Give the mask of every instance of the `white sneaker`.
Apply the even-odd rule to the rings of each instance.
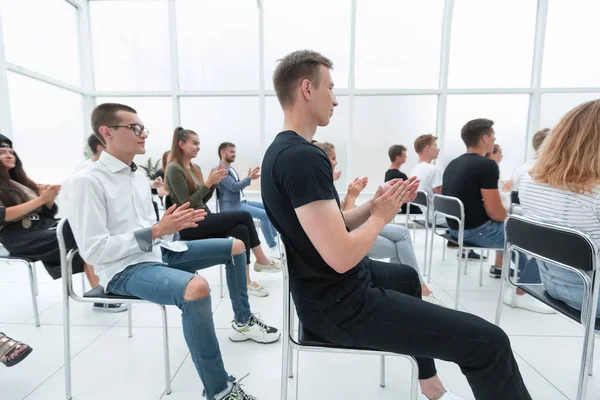
[[[446,391],[442,397],[440,397],[440,400],[464,400],[464,398],[450,391]],[[430,400],[428,397],[423,394],[421,394],[421,399],[424,400]]]
[[[272,343],[279,340],[281,333],[275,328],[267,325],[259,318],[259,314],[253,314],[245,325],[240,326],[236,321],[232,321],[232,327],[234,332],[230,334],[230,340],[236,342],[240,342],[248,340],[252,340],[259,343]]]
[[[443,307],[446,307],[446,305],[440,300],[436,297],[435,297],[433,293],[428,296],[422,296],[422,300],[427,302],[433,304]]]
[[[251,295],[258,297],[265,297],[269,294],[268,290],[258,283],[253,281],[251,283],[247,285],[248,294]]]
[[[271,259],[268,264],[261,264],[256,261],[255,261],[254,265],[254,269],[256,272],[260,272],[275,273],[281,272],[281,264],[278,260]]]
[[[514,308],[519,308],[542,314],[555,314],[556,311],[543,303],[537,300],[526,294],[524,295],[520,295],[516,294],[512,288],[507,288],[504,293],[503,298],[503,303],[512,307],[513,306],[512,299],[514,295]]]

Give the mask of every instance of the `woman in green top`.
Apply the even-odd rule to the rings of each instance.
[[[212,213],[206,204],[212,196],[219,182],[226,176],[227,172],[221,164],[216,170],[212,168],[206,180],[198,166],[192,163],[192,159],[196,157],[200,149],[200,143],[198,135],[193,131],[177,127],[174,132],[171,151],[171,161],[167,166],[165,173],[165,182],[169,193],[168,199],[179,206],[187,202],[195,209],[204,208],[208,213],[204,220],[197,223],[198,227],[181,230],[180,235],[182,240],[192,240],[214,238],[234,237],[243,241],[246,247],[246,257],[250,263],[250,248],[256,259],[254,270],[258,272],[278,272],[282,269],[279,263],[266,257],[260,245],[260,241],[251,215],[247,212],[237,211]],[[268,296],[268,292],[264,287],[250,279],[250,265],[247,263],[247,273],[248,293],[260,297]]]

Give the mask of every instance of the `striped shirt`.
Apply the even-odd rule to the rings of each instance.
[[[547,184],[534,182],[531,176],[527,172],[521,180],[519,188],[519,196],[524,216],[538,221],[571,228],[587,234],[600,246],[600,186],[594,187],[592,193],[588,192],[581,194],[553,187]]]

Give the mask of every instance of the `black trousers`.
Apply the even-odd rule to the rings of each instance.
[[[419,366],[419,379],[428,379],[436,374],[433,358],[457,363],[470,384],[476,399],[487,400],[531,400],[521,376],[507,336],[502,329],[474,315],[438,306],[422,301],[419,278],[415,270],[408,266],[368,260],[366,264],[369,282],[365,296],[348,296],[327,309],[305,313],[303,323],[309,330],[325,340],[341,345],[357,346],[415,356]]]
[[[201,221],[197,223],[198,226],[194,228],[188,228],[180,231],[180,237],[184,240],[196,240],[200,239],[233,237],[244,242],[246,249],[246,254],[247,262],[250,263],[250,249],[260,245],[260,241],[252,217],[248,212],[240,211],[227,211],[229,212],[210,213]]]

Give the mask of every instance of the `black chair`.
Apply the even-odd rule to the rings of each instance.
[[[0,261],[9,262],[18,262],[23,264],[27,267],[31,293],[34,316],[35,326],[38,327],[40,326],[40,322],[38,306],[37,298],[38,292],[38,284],[37,280],[36,267],[35,265],[36,261],[29,258],[12,256],[9,254],[7,255],[0,255]]]
[[[444,238],[449,242],[454,243],[458,245],[458,266],[455,299],[455,309],[458,309],[459,304],[459,300],[461,272],[461,265],[463,261],[462,253],[463,249],[467,250],[481,250],[479,278],[479,285],[482,286],[483,266],[483,254],[485,250],[489,255],[489,250],[502,250],[502,248],[491,248],[474,245],[464,241],[464,227],[465,221],[464,210],[464,206],[461,200],[455,197],[440,195],[436,193],[433,197],[433,205],[434,209],[433,216],[433,233]],[[459,223],[459,233],[458,240],[454,239],[445,229],[443,234],[437,231],[436,219],[438,214],[442,215],[448,219],[452,219]],[[432,264],[429,268],[428,282],[431,282]],[[464,274],[467,274],[467,268],[468,260],[464,258],[465,267]],[[430,250],[430,260],[432,254]]]
[[[410,400],[418,400],[418,365],[415,359],[411,356],[370,349],[347,347],[336,345],[323,340],[305,328],[300,321],[298,328],[298,339],[293,338],[295,313],[294,305],[290,290],[288,267],[285,247],[280,240],[279,244],[283,275],[283,306],[284,320],[282,332],[283,348],[281,375],[281,400],[288,400],[288,378],[293,378],[293,350],[297,350],[297,356],[295,400],[298,400],[299,359],[301,351],[312,352],[349,354],[375,355],[380,356],[380,386],[385,388],[385,356],[392,356],[403,357],[410,361],[412,369],[411,390]]]
[[[505,282],[521,289],[528,294],[564,315],[583,325],[585,332],[578,385],[577,400],[583,400],[586,396],[588,374],[592,375],[593,364],[594,332],[600,332],[600,318],[596,318],[600,281],[600,277],[598,260],[599,254],[598,246],[589,236],[576,230],[559,226],[537,222],[521,216],[509,215],[505,222],[505,244],[500,295],[497,305],[495,324],[499,325],[502,307],[503,287]],[[581,277],[584,287],[582,311],[575,310],[564,303],[551,297],[546,291],[543,284],[529,284],[514,282],[514,274],[509,274],[510,261],[513,251],[518,258],[520,252],[537,259],[555,264],[561,268],[571,271]]]
[[[136,297],[130,296],[121,296],[105,293],[103,288],[99,286],[80,296],[73,290],[72,275],[72,262],[73,258],[78,251],[77,249],[70,250],[67,254],[64,229],[67,219],[63,218],[59,223],[56,230],[60,251],[63,286],[64,349],[65,375],[65,392],[66,400],[72,400],[71,369],[70,324],[70,312],[69,303],[71,299],[77,302],[92,303],[129,303],[128,318],[129,337],[132,337],[132,303],[145,303],[154,304]],[[164,355],[165,381],[165,394],[171,394],[171,382],[167,317],[166,306],[157,304],[162,310],[163,335]]]

